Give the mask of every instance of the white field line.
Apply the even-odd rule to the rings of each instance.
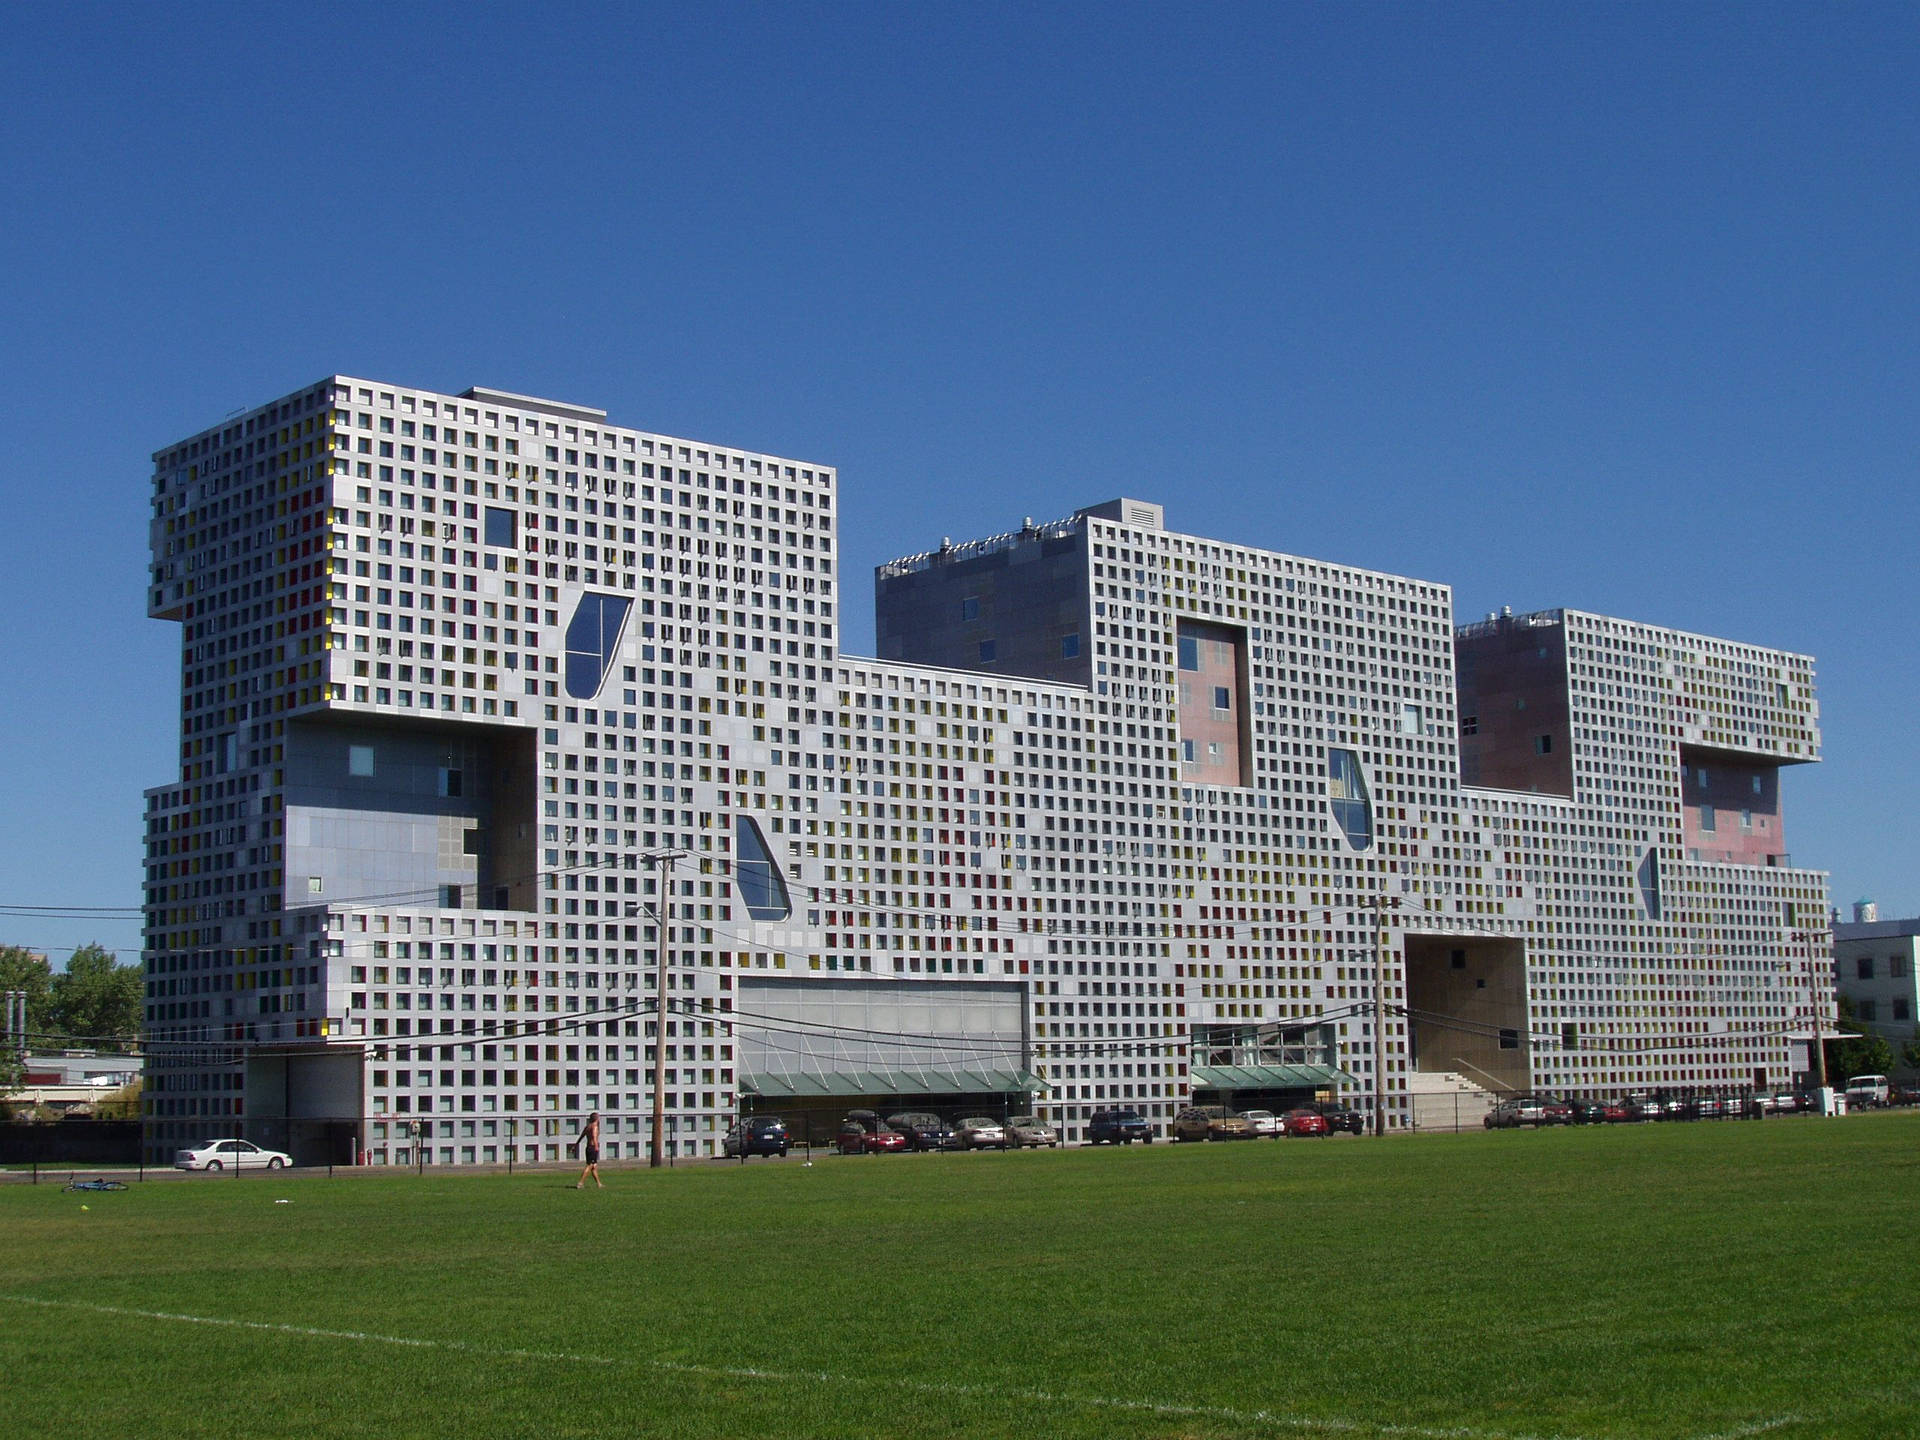
[[[1581,1440],[1571,1435],[1544,1437],[1464,1427],[1431,1427],[1294,1415],[1273,1411],[1063,1393],[1038,1389],[840,1375],[829,1372],[695,1364],[645,1358],[625,1358],[480,1345],[457,1340],[440,1340],[103,1305],[87,1302],[0,1293],[0,1301],[39,1308],[72,1310],[101,1315],[466,1354],[489,1358],[614,1368],[630,1367],[695,1377],[782,1383],[808,1382],[829,1386],[879,1386],[936,1397],[964,1396],[1027,1401],[1045,1405],[1219,1420],[1240,1425],[1315,1434],[1407,1437],[1411,1440]],[[1802,1421],[1800,1416],[1782,1416],[1689,1438],[1693,1440],[1748,1440]]]

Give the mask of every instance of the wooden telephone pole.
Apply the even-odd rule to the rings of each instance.
[[[666,995],[668,975],[668,950],[665,932],[666,897],[669,892],[671,866],[688,852],[664,849],[645,857],[656,873],[656,891],[651,909],[654,923],[655,1036],[652,1076],[652,1111],[650,1168],[660,1168],[665,1161],[665,1064],[668,1008]]]

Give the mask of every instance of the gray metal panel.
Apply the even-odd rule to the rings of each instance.
[[[1022,1071],[1030,1068],[1025,986],[1017,982],[795,978],[741,976],[737,1012],[737,1067],[743,1074],[768,1078],[808,1076],[837,1071],[971,1070]]]

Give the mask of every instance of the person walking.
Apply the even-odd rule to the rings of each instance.
[[[594,1179],[597,1188],[604,1188],[598,1169],[601,1146],[600,1118],[596,1110],[590,1114],[571,1148],[577,1154],[584,1143],[585,1151],[585,1164],[574,1189],[583,1189],[585,1180],[590,1176]]]

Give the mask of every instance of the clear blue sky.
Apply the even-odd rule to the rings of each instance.
[[[8,16],[0,123],[0,421],[8,524],[0,531],[5,825],[0,827],[0,903],[137,904],[141,790],[175,773],[178,627],[143,618],[149,452],[336,369],[451,391],[476,383],[600,405],[620,422],[839,465],[851,652],[871,650],[866,570],[880,560],[1124,493],[1165,502],[1175,528],[1451,582],[1460,615],[1569,605],[1815,653],[1823,692],[1826,764],[1789,772],[1787,834],[1797,861],[1831,870],[1836,901],[1872,894],[1888,914],[1918,913],[1914,538],[1920,395],[1920,8],[1907,6],[616,6],[16,6]],[[5,918],[0,938],[59,949],[91,939],[136,952],[134,922]]]

